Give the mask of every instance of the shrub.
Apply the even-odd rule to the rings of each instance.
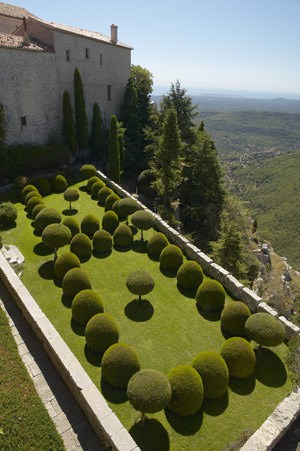
[[[77,233],[72,239],[70,245],[70,251],[77,255],[80,260],[81,262],[90,258],[92,253],[92,247],[90,238],[85,234],[83,233]]]
[[[90,289],[84,289],[76,294],[73,300],[72,305],[72,319],[77,323],[85,326],[90,319],[95,315],[104,311],[103,301],[101,296],[94,290]]]
[[[177,273],[177,283],[179,287],[189,290],[196,290],[203,281],[203,271],[199,263],[195,261],[187,261],[180,266]]]
[[[154,219],[152,214],[148,212],[143,210],[139,210],[139,211],[134,212],[131,217],[131,221],[134,226],[141,230],[141,239],[143,242],[143,231],[149,230],[154,224]]]
[[[82,219],[81,224],[81,232],[89,236],[89,238],[92,238],[95,232],[98,231],[100,226],[98,218],[94,215],[92,214],[88,214]]]
[[[133,375],[128,384],[127,391],[128,400],[133,407],[142,413],[142,418],[144,421],[144,413],[155,413],[165,408],[169,404],[171,397],[171,387],[168,378],[162,373],[156,370],[148,369],[140,371]]]
[[[69,209],[72,210],[72,202],[77,201],[79,198],[79,192],[74,188],[67,188],[64,192],[64,198],[68,203],[69,201]]]
[[[38,203],[40,204],[35,205],[32,210],[31,212],[31,216],[34,220],[35,219],[38,213],[45,208],[45,205],[42,203]]]
[[[54,208],[44,208],[39,212],[35,218],[34,224],[35,230],[38,233],[42,233],[42,232],[47,225],[54,223],[60,223],[62,218],[59,212]]]
[[[72,237],[78,233],[80,232],[80,228],[78,223],[76,219],[71,217],[66,217],[68,218],[63,219],[62,224],[63,224],[70,229],[72,236]]]
[[[54,250],[54,259],[58,258],[57,257],[57,249],[64,246],[70,242],[71,238],[71,232],[67,227],[62,224],[58,224],[54,223],[49,225],[45,227],[42,233],[42,240],[45,245]]]
[[[91,188],[95,182],[101,181],[99,177],[97,176],[93,176],[89,178],[87,184],[86,189],[88,194],[89,193],[91,192]]]
[[[230,303],[225,306],[222,312],[221,317],[221,324],[225,330],[233,336],[243,336],[246,334],[245,329],[245,323],[247,319],[251,316],[251,312],[247,305],[240,301],[236,301]]]
[[[43,196],[48,195],[51,193],[51,184],[48,179],[41,177],[35,181],[35,184],[38,190]]]
[[[167,238],[163,233],[159,232],[155,232],[150,238],[148,241],[147,246],[148,254],[156,258],[159,258],[162,251],[169,243]]]
[[[140,368],[139,360],[135,350],[127,344],[123,343],[116,343],[109,347],[105,352],[102,359],[101,370],[102,368],[102,378],[114,387],[119,388],[126,387],[130,379]]]
[[[17,218],[17,210],[12,203],[8,202],[3,202],[5,203],[0,204],[0,226],[3,227],[13,226]]]
[[[112,248],[112,237],[110,233],[108,231],[104,230],[99,230],[94,234],[92,242],[93,250],[100,253],[110,252]]]
[[[182,365],[177,366],[170,371],[168,377],[171,388],[171,399],[168,405],[168,409],[174,413],[181,416],[187,416],[196,414],[200,410],[204,396],[204,390],[201,377],[195,369],[189,365]]]
[[[268,313],[260,312],[261,313],[256,313],[251,316],[246,320],[245,327],[246,332],[249,337],[261,346],[276,346],[282,343],[285,337],[285,329],[283,325],[278,318],[274,317]]]
[[[86,343],[89,348],[95,352],[104,353],[109,347],[118,342],[119,336],[119,330],[116,322],[112,316],[108,314],[104,313],[100,313],[93,316],[88,322],[86,326],[85,333]]]
[[[54,266],[54,272],[55,276],[59,279],[63,279],[65,275],[70,269],[75,268],[80,268],[81,264],[79,259],[74,253],[70,252],[66,252],[62,254],[56,259]]]
[[[126,285],[128,289],[132,294],[136,294],[139,296],[139,300],[141,300],[141,296],[150,293],[153,289],[155,284],[154,280],[151,275],[144,271],[139,270],[131,273],[129,275],[126,282]]]
[[[29,180],[26,176],[22,175],[21,176],[17,176],[14,180],[14,183],[16,187],[20,190],[21,190],[27,185],[30,183]]]
[[[98,193],[104,186],[105,188],[105,183],[101,180],[99,180],[92,184],[91,188],[90,189],[90,193],[92,197],[92,198],[97,199],[98,197]]]
[[[132,232],[130,228],[125,224],[120,224],[115,231],[113,235],[113,239],[114,245],[118,246],[116,247],[126,248],[131,246],[133,241]]]
[[[36,196],[34,196],[30,198],[29,199],[26,206],[27,211],[31,214],[34,207],[39,204],[42,203],[42,199],[40,195]]]
[[[63,279],[62,284],[63,295],[72,300],[76,295],[78,293],[83,290],[87,289],[91,289],[91,283],[85,271],[80,268],[71,268],[65,275]]]
[[[42,197],[39,192],[35,191],[31,191],[27,193],[24,200],[25,204],[27,205],[30,199],[34,197],[40,197],[38,198],[42,199]]]
[[[106,197],[104,207],[105,205],[105,211],[107,211],[112,210],[113,204],[118,200],[120,200],[120,198],[117,194],[113,193],[111,193]]]
[[[80,171],[80,172],[82,179],[88,179],[92,177],[93,176],[97,176],[97,170],[95,166],[91,164],[85,164],[81,166]]]
[[[119,219],[117,215],[114,211],[110,210],[110,211],[105,212],[102,219],[102,227],[111,234],[113,234],[119,224]]]
[[[254,372],[256,360],[254,351],[251,346],[247,340],[241,337],[231,337],[224,342],[221,348],[221,355],[224,359],[228,367],[229,373],[232,376],[239,378],[247,378]]]
[[[113,211],[117,214],[119,219],[122,220],[127,218],[122,218],[118,208],[119,203],[121,199],[116,201],[115,201],[112,206],[112,211]]]
[[[33,184],[29,184],[27,185],[22,189],[21,194],[22,200],[24,201],[26,196],[30,191],[34,191],[38,192],[38,188],[37,190],[36,186],[32,185]]]
[[[137,202],[133,199],[129,197],[125,197],[127,198],[123,198],[118,201],[118,205],[117,207],[118,211],[117,213],[120,219],[121,218],[126,218],[130,215],[132,214],[139,209],[139,206]]]
[[[112,194],[112,190],[106,186],[103,186],[98,192],[97,197],[98,201],[101,206],[104,206],[106,198],[110,195]]]
[[[56,175],[52,183],[53,191],[60,193],[64,192],[67,189],[68,185],[66,179],[63,175],[59,174],[57,175]]]
[[[138,192],[146,196],[146,197],[151,199],[155,197],[156,193],[155,194],[155,190],[151,185],[155,180],[155,176],[151,170],[147,169],[146,169],[139,174],[137,181]]]
[[[177,271],[180,266],[182,265],[183,261],[183,254],[181,250],[178,246],[172,244],[168,244],[162,251],[159,258],[160,264],[161,269],[164,270],[173,271]]]
[[[209,313],[221,311],[224,306],[226,293],[221,283],[215,280],[209,279],[203,282],[199,287],[196,294],[196,302],[198,307],[204,311]]]
[[[229,382],[229,373],[227,365],[225,361],[221,355],[215,352],[211,351],[204,351],[206,352],[201,352],[196,356],[192,362],[192,366],[196,369],[201,376],[204,388],[204,396],[208,398],[214,399],[220,397],[226,393]]]

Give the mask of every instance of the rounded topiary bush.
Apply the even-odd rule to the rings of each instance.
[[[108,314],[104,313],[100,313],[93,316],[88,322],[86,326],[85,332],[86,344],[90,349],[96,352],[104,353],[109,347],[118,342],[119,336],[119,330],[116,322],[112,316]]]
[[[101,181],[99,177],[97,176],[93,176],[89,178],[87,184],[86,189],[88,194],[89,193],[91,192],[91,188],[93,184],[99,181]]]
[[[85,271],[80,268],[71,268],[65,275],[63,279],[62,284],[63,295],[69,299],[73,299],[76,295],[78,293],[83,290],[87,289],[91,289],[91,283],[88,276]]]
[[[120,198],[117,194],[113,193],[111,193],[106,197],[104,207],[105,205],[105,211],[113,210],[112,209],[113,205],[116,201],[120,200]]]
[[[92,214],[88,214],[82,219],[81,224],[81,232],[92,238],[95,232],[99,230],[100,226],[99,220],[96,216]]]
[[[31,214],[32,211],[35,206],[41,203],[42,203],[42,199],[40,195],[30,197],[26,205],[26,207],[27,211]]]
[[[247,305],[240,301],[235,301],[227,304],[224,308],[221,315],[221,324],[226,331],[233,336],[242,336],[246,335],[245,328],[245,323],[247,319],[251,316],[251,312]]]
[[[229,373],[227,365],[225,361],[221,355],[215,352],[211,351],[204,351],[206,352],[201,352],[193,359],[192,365],[198,372],[201,376],[204,388],[204,396],[208,398],[214,399],[220,397],[226,393],[229,382]]]
[[[108,231],[104,230],[99,230],[94,234],[92,242],[93,250],[95,252],[103,253],[110,252],[112,248],[112,237],[110,233]]]
[[[77,233],[72,239],[70,245],[70,251],[77,255],[81,261],[82,261],[86,260],[90,258],[92,253],[92,246],[90,238],[85,234],[83,233]]]
[[[113,234],[119,224],[119,220],[118,216],[114,211],[110,210],[110,211],[105,212],[102,219],[102,227],[111,234]]]
[[[71,238],[71,232],[67,227],[62,224],[58,223],[58,224],[54,223],[49,225],[45,227],[42,233],[42,240],[45,245],[54,250],[54,258],[57,259],[57,249],[64,246],[70,242]]]
[[[52,184],[53,191],[58,192],[56,193],[61,193],[65,191],[67,189],[68,185],[66,178],[63,175],[59,174],[54,177]]]
[[[51,184],[48,179],[41,177],[35,181],[35,184],[38,190],[43,196],[48,195],[51,193]]]
[[[199,287],[196,294],[196,302],[198,307],[202,310],[208,313],[218,312],[223,309],[225,301],[226,294],[224,289],[221,283],[215,280],[209,279],[203,282]]]
[[[102,372],[102,376],[103,380],[107,382],[113,386],[117,388],[126,387],[131,377],[140,369],[140,365],[137,353],[133,348],[128,345],[124,343],[116,343],[109,347],[105,352],[103,356],[101,366]]]
[[[201,377],[197,371],[191,366],[182,364],[177,366],[170,371],[168,377],[171,388],[171,399],[168,405],[168,409],[174,413],[181,416],[187,416],[196,414],[201,408],[204,396],[204,390]]]
[[[191,290],[196,290],[203,281],[203,271],[199,263],[195,261],[187,261],[182,264],[179,268],[177,274],[177,282],[178,286],[184,289]]]
[[[180,266],[182,265],[183,261],[183,254],[181,250],[178,246],[172,244],[168,244],[162,251],[159,258],[160,266],[162,270],[173,271],[177,271]]]
[[[24,201],[27,194],[31,191],[33,191],[38,192],[38,191],[37,187],[31,184],[26,185],[22,190],[21,193],[22,200]]]
[[[36,205],[32,208],[31,215],[32,218],[35,219],[39,212],[45,208],[46,208],[44,204],[42,203],[40,203]]]
[[[137,202],[133,198],[127,197],[119,200],[117,206],[117,213],[120,219],[121,218],[128,218],[126,217],[132,214],[140,208]]]
[[[74,253],[70,252],[66,252],[62,254],[56,259],[54,266],[54,272],[55,276],[59,279],[63,279],[65,275],[70,269],[75,268],[80,268],[81,266],[79,258]]]
[[[245,339],[241,337],[231,337],[224,342],[221,348],[221,355],[224,359],[227,365],[230,375],[239,378],[247,378],[254,372],[256,360],[254,351],[249,342]]]
[[[101,206],[103,206],[105,205],[105,201],[107,197],[113,193],[111,189],[106,186],[105,186],[99,190],[97,196],[98,201]]]
[[[72,305],[72,320],[81,325],[86,325],[89,320],[95,315],[104,311],[103,301],[101,296],[94,290],[90,289],[84,289],[76,294],[73,300]]]
[[[155,180],[155,176],[151,170],[150,169],[146,169],[140,173],[137,180],[137,184],[138,192],[141,194],[145,195],[146,197],[151,199],[155,197],[156,193],[154,187],[153,189],[152,184]]]
[[[93,176],[97,176],[97,170],[95,166],[91,164],[85,164],[81,166],[80,170],[80,174],[83,180],[84,179],[88,179],[92,177]]]
[[[254,314],[247,319],[245,325],[245,329],[248,336],[257,343],[262,346],[276,346],[282,343],[285,337],[285,329],[283,325],[279,320],[268,313],[262,312]]]
[[[40,197],[38,198],[42,199],[42,197],[40,193],[36,191],[30,191],[30,192],[26,194],[25,200],[24,200],[26,205],[27,205],[30,199],[34,197]]]
[[[65,217],[67,218],[63,219],[62,224],[63,224],[70,229],[72,236],[72,237],[78,233],[80,232],[80,228],[78,223],[76,219],[72,217]]]
[[[141,239],[143,242],[143,231],[144,231],[148,230],[154,226],[154,218],[152,214],[146,211],[142,210],[138,210],[132,214],[131,219],[133,226],[141,230]]]
[[[150,293],[153,289],[155,284],[154,280],[150,274],[145,271],[139,270],[129,274],[128,279],[127,277],[126,285],[128,289],[132,294],[136,294],[139,296],[139,300],[141,300],[141,296]]]
[[[162,251],[169,243],[167,238],[163,233],[159,232],[155,232],[149,239],[147,245],[147,250],[148,252],[152,257],[159,258]]]
[[[68,203],[69,201],[69,208],[71,212],[72,206],[72,202],[74,202],[78,200],[79,198],[79,192],[74,188],[70,187],[66,189],[63,194],[64,198]]]
[[[99,180],[92,184],[91,188],[90,189],[90,193],[92,197],[92,198],[97,199],[98,197],[98,193],[104,186],[105,188],[105,183],[101,180]]]
[[[35,218],[34,224],[35,230],[38,233],[42,233],[42,232],[47,225],[54,223],[60,223],[62,218],[61,214],[54,208],[48,208],[46,207],[39,212]]]
[[[11,203],[9,202],[5,202],[1,204],[0,205],[0,226],[6,227],[8,226],[12,226],[15,222],[17,218],[17,210],[15,206]]]
[[[130,227],[125,224],[120,224],[116,229],[113,235],[113,242],[115,246],[123,248],[127,248],[131,246],[133,241],[132,232],[130,228]]]
[[[155,413],[165,408],[169,404],[171,397],[171,387],[168,378],[162,373],[156,370],[148,369],[140,371],[133,375],[128,384],[127,391],[128,400],[135,409],[143,413]]]

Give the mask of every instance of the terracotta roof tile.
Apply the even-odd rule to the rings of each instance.
[[[0,33],[0,47],[17,48],[24,48],[32,50],[43,51],[44,49],[35,44],[31,43],[28,45],[24,45],[22,36],[11,35],[11,34]]]

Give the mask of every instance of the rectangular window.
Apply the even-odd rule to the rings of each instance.
[[[86,59],[90,59],[90,49],[89,48],[85,48],[85,57]]]
[[[107,100],[110,101],[111,101],[111,85],[107,85]]]
[[[102,53],[99,55],[100,59],[99,57],[100,65],[103,65],[103,54]]]
[[[66,51],[66,61],[70,61],[71,59],[71,52],[68,48]]]
[[[22,128],[23,126],[27,126],[27,121],[26,116],[21,116],[21,124]]]

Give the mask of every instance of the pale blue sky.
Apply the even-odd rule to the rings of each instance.
[[[139,64],[153,72],[155,87],[168,86],[178,78],[182,85],[194,92],[196,88],[213,92],[221,90],[238,90],[283,92],[300,94],[300,60],[299,56],[300,40],[300,0],[154,0],[150,1],[136,0],[111,0],[107,1],[95,0],[76,1],[66,0],[24,0],[6,1],[11,4],[24,7],[41,18],[52,21],[76,26],[109,35],[111,22],[119,25],[119,40],[134,47],[132,54],[132,64]]]

